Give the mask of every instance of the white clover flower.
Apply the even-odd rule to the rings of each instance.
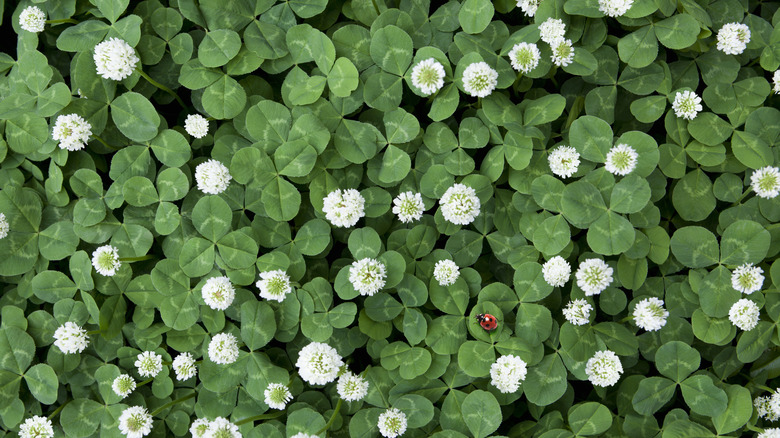
[[[338,377],[339,368],[344,365],[342,358],[335,349],[327,344],[318,342],[312,342],[300,350],[296,364],[300,377],[309,384],[316,385],[323,385],[331,382]]]
[[[210,421],[206,419],[197,419],[193,421],[189,430],[193,438],[202,438],[204,437],[210,423]]]
[[[292,401],[292,395],[286,385],[279,383],[270,383],[264,392],[265,402],[268,406],[274,409],[283,410],[291,399]]]
[[[134,364],[137,367],[139,375],[143,377],[155,377],[162,369],[162,356],[152,351],[145,351],[137,355],[137,359]]]
[[[760,311],[758,305],[748,299],[743,298],[733,304],[729,312],[729,320],[737,327],[745,331],[749,331],[756,327],[759,320],[759,315]]]
[[[676,93],[675,98],[672,104],[672,107],[677,117],[681,117],[688,120],[693,120],[703,108],[701,104],[701,98],[694,92],[687,90]]]
[[[577,326],[587,324],[589,320],[590,311],[594,308],[584,299],[576,299],[569,302],[562,312],[567,321],[572,324]]]
[[[525,380],[527,372],[527,363],[518,357],[513,355],[506,355],[498,358],[495,363],[491,365],[490,373],[491,377],[491,384],[497,388],[502,393],[513,393],[518,390],[521,381]]]
[[[378,427],[381,434],[386,438],[394,438],[402,435],[407,430],[407,419],[405,414],[401,411],[395,408],[389,408],[378,417]]]
[[[588,360],[585,369],[588,378],[593,385],[604,387],[612,386],[619,380],[620,376],[623,372],[623,368],[619,358],[615,353],[609,350],[603,350],[595,353],[593,357]]]
[[[780,69],[774,72],[773,77],[773,92],[776,94],[780,94]]]
[[[564,37],[566,27],[564,22],[560,19],[549,18],[538,26],[541,38],[546,43],[552,45],[553,42]]]
[[[484,62],[476,62],[467,66],[463,73],[462,79],[464,90],[473,97],[486,97],[491,94],[497,85],[498,75],[497,71]]]
[[[232,178],[227,167],[217,160],[210,159],[196,166],[195,173],[195,177],[198,189],[207,194],[217,195],[226,190]]]
[[[92,134],[91,129],[91,124],[75,113],[66,115],[59,115],[56,120],[52,133],[52,139],[59,141],[59,148],[71,151],[77,151],[83,149]]]
[[[242,435],[239,430],[238,426],[234,424],[224,417],[218,417],[211,421],[203,436],[205,438],[242,438]]]
[[[194,358],[188,351],[180,354],[172,361],[172,366],[176,374],[177,380],[184,381],[196,375],[197,373],[197,369]]]
[[[433,274],[440,286],[448,286],[454,284],[458,278],[460,274],[458,265],[454,261],[446,259],[447,260],[439,260],[435,265]]]
[[[296,434],[289,438],[319,438],[319,437],[315,435],[311,435],[301,432]]]
[[[581,263],[575,275],[577,280],[577,285],[584,291],[586,296],[598,295],[612,283],[612,279],[613,269],[601,259],[590,258]]]
[[[124,410],[120,416],[118,422],[119,423],[118,427],[121,433],[129,438],[141,438],[147,435],[151,432],[153,423],[153,418],[143,406],[133,406]]]
[[[195,138],[202,138],[206,136],[208,132],[209,127],[209,123],[206,118],[199,114],[189,114],[186,118],[184,124],[185,131],[191,136]]]
[[[548,159],[549,166],[552,172],[562,178],[569,178],[577,172],[580,161],[580,155],[575,148],[569,146],[561,145],[549,152]]]
[[[661,329],[666,324],[669,313],[664,307],[664,301],[654,297],[650,297],[642,300],[636,304],[633,314],[634,322],[638,327],[647,331],[656,331]]]
[[[33,6],[28,6],[19,14],[19,24],[22,29],[29,32],[36,33],[42,32],[45,29],[46,15],[39,7]]]
[[[764,431],[758,434],[756,438],[780,438],[780,428],[770,428],[768,429],[764,429]]]
[[[118,38],[112,38],[102,42],[95,46],[93,58],[97,68],[97,73],[105,79],[112,79],[118,81],[122,80],[130,76],[140,60],[136,55],[135,50],[123,40]]]
[[[364,398],[367,394],[369,385],[368,381],[364,378],[349,371],[345,371],[338,379],[337,384],[337,390],[339,397],[346,401],[358,401]]]
[[[746,294],[750,294],[761,289],[764,279],[762,268],[755,266],[752,264],[743,264],[734,270],[731,277],[732,287],[736,290]]]
[[[777,421],[780,417],[780,412],[776,409],[778,406],[772,402],[774,396],[765,396],[761,397],[757,397],[754,401],[754,405],[757,410],[757,413],[760,418],[763,418],[769,421]]]
[[[134,379],[130,375],[126,374],[122,374],[115,378],[112,384],[112,388],[115,393],[122,398],[126,397],[133,392],[136,388],[136,383]]]
[[[425,95],[430,95],[442,88],[444,83],[445,71],[441,63],[432,58],[421,61],[413,68],[411,76],[412,84],[417,88]]]
[[[626,144],[621,143],[611,148],[606,156],[605,169],[612,174],[624,176],[632,172],[636,168],[638,155],[634,148]]]
[[[97,248],[92,255],[92,265],[97,272],[104,276],[111,276],[115,275],[121,265],[117,248],[110,245],[105,245]]]
[[[767,407],[768,411],[766,414],[767,420],[774,421],[778,418],[780,418],[780,388],[777,388],[774,393],[770,396],[764,398],[768,398]]]
[[[599,10],[606,15],[610,17],[618,17],[624,15],[631,7],[633,3],[633,0],[599,0]]]
[[[19,438],[50,438],[54,437],[54,433],[51,421],[45,417],[39,416],[37,415],[27,419],[20,427],[19,432]]]
[[[457,183],[446,190],[440,201],[442,216],[447,221],[457,225],[467,225],[473,222],[480,213],[481,204],[474,189],[463,184]]]
[[[355,225],[359,219],[365,216],[364,208],[365,204],[365,200],[361,194],[355,189],[336,189],[328,194],[323,200],[323,211],[326,215],[326,219],[331,222],[334,226],[347,228]]]
[[[386,272],[386,266],[381,262],[372,258],[365,258],[353,262],[349,269],[349,279],[356,291],[363,295],[372,296],[383,288],[385,284]]]
[[[544,279],[548,284],[554,287],[561,287],[569,280],[571,273],[571,266],[562,256],[556,256],[545,262],[542,267],[542,271]]]
[[[571,40],[561,38],[553,41],[550,44],[552,52],[551,59],[555,65],[564,67],[569,65],[572,61],[574,57],[574,49]]]
[[[404,223],[408,223],[420,219],[425,209],[421,194],[409,191],[400,193],[393,201],[394,205],[392,209],[393,214],[397,215],[400,221]]]
[[[757,196],[768,199],[774,198],[780,194],[780,169],[771,166],[767,166],[753,172],[751,176],[751,187]]]
[[[0,239],[6,238],[10,230],[10,227],[5,215],[2,213],[0,213]]]
[[[220,277],[213,277],[208,279],[202,288],[202,295],[203,299],[208,306],[215,310],[226,310],[232,303],[235,296],[235,289],[228,277],[222,276]]]
[[[239,353],[237,338],[233,335],[229,333],[221,333],[214,335],[209,344],[208,351],[209,358],[215,363],[220,364],[229,364],[233,363],[238,359]]]
[[[745,49],[751,38],[751,32],[747,25],[733,22],[731,23],[724,24],[717,34],[717,49],[725,53],[725,54],[736,55],[741,54]]]
[[[532,70],[537,67],[541,56],[540,52],[536,44],[523,42],[513,46],[511,50],[508,54],[512,67],[517,71],[524,73],[528,73]]]
[[[525,15],[529,17],[533,17],[537,11],[540,1],[541,0],[517,0],[517,6],[521,8]]]
[[[256,286],[260,291],[259,296],[268,300],[275,300],[281,303],[292,290],[289,277],[284,270],[274,270],[270,271],[262,272],[259,274],[261,279],[256,282]]]
[[[73,322],[68,321],[55,330],[53,337],[55,338],[54,345],[58,347],[64,354],[81,353],[86,349],[89,343],[89,341],[86,330],[85,330]]]

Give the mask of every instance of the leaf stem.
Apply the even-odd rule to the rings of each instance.
[[[196,393],[193,391],[192,393],[186,396],[181,397],[166,404],[152,411],[150,415],[154,416],[160,413],[166,409],[174,405],[195,397]]]
[[[256,421],[261,420],[277,418],[285,414],[285,411],[278,411],[278,412],[262,414],[251,417],[246,418],[234,423],[237,427],[247,423]]]
[[[324,427],[315,434],[319,435],[323,433],[329,429],[335,420],[336,417],[340,410],[343,403],[343,399],[339,398],[339,399],[330,419]]]
[[[69,404],[72,400],[69,400],[67,401],[55,409],[55,411],[50,414],[47,418],[50,420],[52,420],[63,408]]]
[[[739,199],[732,204],[732,206],[736,206],[741,204],[742,202],[752,190],[752,187],[748,187]]]
[[[94,134],[92,134],[92,137],[99,141],[101,143],[106,147],[110,149],[117,150],[121,150],[119,149],[121,148],[110,145],[106,142],[100,137]]]
[[[187,107],[178,95],[172,90],[166,86],[154,80],[139,67],[136,69],[142,77],[144,77],[147,81],[153,85],[169,94],[176,99],[176,100],[182,107],[186,109]]]
[[[46,20],[45,23],[48,24],[57,24],[66,23],[79,24],[79,21],[76,20],[71,18],[66,18],[64,19],[60,19]]]
[[[150,378],[141,382],[136,385],[136,388],[143,386],[153,381],[154,379],[155,378]]]

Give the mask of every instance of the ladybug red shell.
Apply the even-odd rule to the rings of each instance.
[[[497,319],[493,315],[489,314],[477,314],[476,318],[482,328],[488,331],[491,331],[497,328]]]

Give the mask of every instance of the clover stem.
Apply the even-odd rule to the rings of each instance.
[[[137,257],[132,257],[122,258],[118,259],[123,262],[128,262],[128,263],[148,260],[154,258],[154,256],[149,254],[146,255]]]
[[[764,385],[754,384],[752,385],[759,389],[760,389],[773,393],[775,392],[775,389],[770,388]]]
[[[92,335],[99,334],[103,332],[102,328],[101,330],[97,330],[89,331],[88,330],[87,335]]]
[[[147,384],[153,381],[154,379],[155,378],[151,378],[146,380],[145,380],[137,384],[136,387],[137,388]]]
[[[319,435],[323,433],[329,429],[335,420],[336,417],[340,410],[343,403],[343,399],[339,398],[339,399],[330,419],[324,427],[315,434]]]
[[[94,134],[92,134],[92,137],[99,141],[102,144],[109,149],[118,150],[121,148],[110,145],[106,142],[100,137]]]
[[[150,416],[154,416],[158,414],[168,408],[174,405],[185,401],[194,397],[195,397],[196,393],[197,392],[192,392],[192,393],[186,396],[181,397],[166,404],[158,408],[151,412]]]
[[[72,400],[68,400],[68,401],[64,403],[55,409],[55,411],[50,414],[47,418],[50,420],[52,420],[63,408],[69,404]]]
[[[187,108],[183,101],[181,99],[174,91],[162,84],[154,80],[139,67],[136,69],[142,77],[143,77],[150,83],[165,92],[169,94],[176,99],[176,100],[183,108]]]
[[[751,186],[750,188],[749,186],[746,191],[742,194],[740,198],[732,204],[732,206],[736,206],[741,204],[742,202],[752,190]]]
[[[259,420],[271,419],[279,417],[285,414],[285,410],[272,413],[262,414],[251,417],[246,418],[235,423],[236,426],[240,426],[247,423],[252,422]]]
[[[45,23],[48,24],[55,24],[66,23],[79,24],[79,21],[76,20],[71,18],[66,18],[64,19],[60,19],[46,20]]]

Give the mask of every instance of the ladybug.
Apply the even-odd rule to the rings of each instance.
[[[493,315],[489,314],[477,314],[476,318],[482,328],[488,331],[491,331],[497,328],[497,319]]]

